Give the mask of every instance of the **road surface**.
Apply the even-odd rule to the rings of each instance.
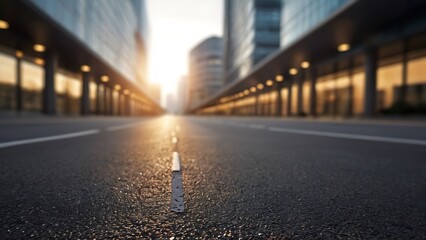
[[[178,239],[199,238],[228,239],[232,238],[273,239],[420,239],[426,237],[426,124],[393,122],[289,120],[266,118],[210,117],[182,117],[165,116],[152,118],[74,118],[4,119],[0,122],[0,239],[63,238],[151,238]],[[173,199],[172,179],[173,151],[178,153],[184,205],[182,214],[170,210]]]

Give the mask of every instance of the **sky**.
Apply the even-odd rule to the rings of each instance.
[[[164,107],[166,97],[168,93],[175,93],[178,80],[188,72],[188,55],[191,49],[203,40],[211,36],[223,36],[223,0],[146,0],[149,25],[149,31],[148,68],[149,80],[152,82],[160,83],[162,87],[162,104]]]

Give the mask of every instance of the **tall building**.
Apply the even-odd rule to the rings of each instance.
[[[68,1],[46,0],[0,1],[0,37],[0,106],[1,110],[43,112],[47,114],[88,114],[92,113],[121,115],[136,114],[143,112],[155,112],[160,109],[156,102],[151,99],[147,93],[146,65],[147,23],[144,0],[78,0]]]
[[[212,96],[222,87],[223,83],[222,79],[223,75],[222,59],[223,53],[223,40],[218,37],[211,37],[199,43],[199,44],[191,50],[189,60],[189,108],[192,108],[198,105],[204,100]]]
[[[377,115],[402,114],[407,113],[426,114],[426,26],[426,2],[422,0],[377,0],[373,1],[359,0],[281,0],[281,19],[280,48],[264,61],[259,62],[249,74],[235,75],[236,82],[205,101],[196,111],[204,113],[291,116],[328,116],[345,117],[356,116],[371,117]],[[235,61],[235,56],[246,56],[230,53],[239,52],[248,45],[242,40],[252,39],[252,33],[242,26],[248,25],[237,22],[247,18],[250,1],[231,1],[227,1],[226,22],[226,34],[231,36],[226,42],[227,70]],[[240,36],[240,45],[233,45],[232,36]]]
[[[188,109],[188,100],[189,94],[188,81],[188,77],[185,75],[180,78],[178,82],[177,89],[176,99],[177,105],[177,113],[182,114],[184,114]]]
[[[280,26],[281,4],[281,0],[225,0],[224,40],[225,42],[224,67],[224,78],[225,84],[238,80],[246,76],[252,70],[254,66],[267,56],[279,48],[280,44]]]

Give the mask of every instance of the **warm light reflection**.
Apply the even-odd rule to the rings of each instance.
[[[127,89],[126,89],[122,92],[126,95],[129,95],[130,93],[131,92]]]
[[[257,87],[260,91],[261,90],[264,88],[264,85],[260,83],[258,85],[257,83]]]
[[[22,51],[18,50],[16,50],[15,54],[17,58],[21,58],[25,55],[24,54]]]
[[[273,85],[273,81],[271,80],[267,80],[266,83],[267,86],[272,86]]]
[[[284,76],[280,75],[277,75],[275,78],[277,82],[282,82],[284,80]]]
[[[346,43],[342,43],[344,44],[340,44],[338,47],[338,51],[340,52],[344,52],[350,50],[350,44]]]
[[[244,91],[244,95],[247,95],[251,92],[247,89],[245,90]]]
[[[304,61],[301,63],[301,67],[304,69],[306,69],[310,67],[310,63],[308,61]]]
[[[296,68],[292,68],[289,70],[289,74],[292,75],[297,75],[298,71]]]
[[[118,84],[117,83],[114,87],[114,89],[118,91],[121,90],[121,86]]]
[[[0,20],[0,29],[8,29],[9,27],[9,23],[3,20]]]
[[[45,46],[41,44],[35,44],[33,47],[34,51],[39,52],[44,52],[45,50]]]
[[[81,71],[84,72],[90,72],[91,69],[90,66],[86,65],[82,65],[81,67]]]
[[[44,65],[44,60],[40,58],[37,58],[33,61],[37,64],[40,65]]]
[[[252,91],[253,93],[257,91],[256,87],[251,87],[250,89],[251,93]]]
[[[100,76],[102,77],[100,78],[102,82],[106,83],[107,82],[109,81],[109,76],[107,75],[102,75],[104,76]]]

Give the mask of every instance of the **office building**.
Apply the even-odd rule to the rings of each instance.
[[[189,60],[189,101],[190,108],[199,105],[204,100],[214,95],[223,85],[223,69],[222,65],[223,47],[223,40],[218,37],[211,37],[199,43],[199,44],[191,50]]]
[[[147,23],[145,9],[143,0],[81,0],[67,1],[45,0],[0,1],[0,109],[4,112],[42,112],[49,115],[60,114],[105,114],[110,115],[149,114],[161,111],[157,103],[148,96],[147,91],[146,67]]]
[[[374,1],[352,0],[282,0],[281,33],[280,49],[273,53],[271,57],[255,66],[247,76],[238,79],[236,84],[222,90],[217,94],[194,109],[200,113],[223,114],[295,116],[321,116],[350,117],[357,116],[370,117],[380,115],[413,113],[417,114],[426,113],[426,21],[426,2],[419,0],[380,0]]]
[[[224,83],[228,84],[243,78],[250,72],[257,63],[279,48],[280,44],[280,24],[281,0],[225,0],[224,39],[224,44],[225,48],[224,59]]]

